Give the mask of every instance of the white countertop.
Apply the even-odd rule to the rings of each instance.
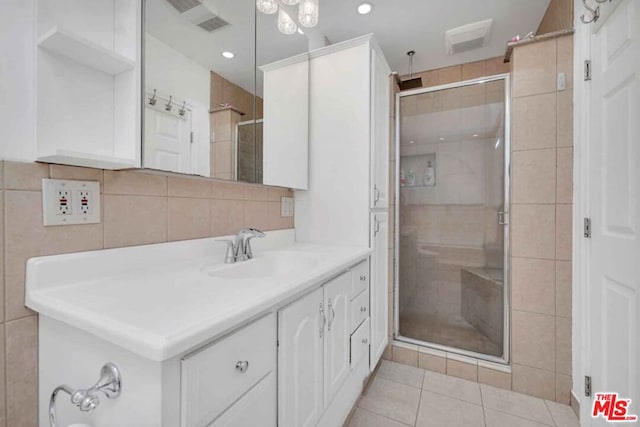
[[[229,331],[256,316],[274,309],[313,288],[368,256],[370,249],[360,247],[338,247],[290,242],[284,232],[272,232],[264,239],[266,243],[254,244],[254,260],[229,265],[223,264],[225,246],[212,239],[207,239],[35,258],[28,261],[27,273],[26,305],[42,315],[64,322],[154,361],[168,360]],[[239,266],[250,273],[246,278],[225,277]],[[263,266],[271,270],[267,277],[260,276]]]

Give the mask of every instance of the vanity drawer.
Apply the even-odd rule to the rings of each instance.
[[[276,324],[276,314],[270,314],[206,347],[187,356],[182,360],[181,371],[182,380],[181,393],[181,408],[182,427],[202,426],[207,425],[269,373],[276,370],[277,343]]]
[[[358,327],[369,315],[369,292],[370,291],[366,290],[356,297],[351,303],[351,333],[355,332]]]
[[[351,298],[352,300],[362,292],[369,287],[369,261],[365,260],[351,269]]]
[[[350,342],[351,360],[351,368],[355,367],[360,361],[362,359],[369,354],[369,319],[366,319],[360,326],[351,336]]]

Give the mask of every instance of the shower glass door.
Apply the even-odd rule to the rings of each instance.
[[[397,180],[398,200],[397,248],[396,339],[435,348],[500,362],[508,360],[507,330],[508,318],[507,266],[508,234],[506,208],[508,204],[508,155],[509,151],[508,118],[508,76],[497,76],[492,78],[446,86],[402,92],[398,96]]]

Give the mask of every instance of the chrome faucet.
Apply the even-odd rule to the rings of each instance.
[[[265,237],[265,234],[261,231],[254,228],[243,228],[236,234],[235,241],[226,239],[224,240],[218,240],[227,244],[227,251],[225,257],[224,262],[228,264],[240,261],[245,261],[253,258],[250,242],[251,239],[257,237]]]

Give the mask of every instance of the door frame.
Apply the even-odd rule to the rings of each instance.
[[[393,340],[436,350],[443,351],[503,365],[508,365],[510,361],[510,318],[511,314],[510,275],[511,266],[510,241],[510,215],[511,158],[511,77],[510,72],[453,83],[404,91],[395,93],[395,134],[394,139],[395,161],[395,201],[394,240],[394,260],[393,264],[394,272],[393,296],[394,300],[393,327]],[[400,130],[401,98],[409,96],[491,82],[503,80],[505,87],[505,95],[504,166],[504,208],[506,219],[506,223],[504,227],[503,262],[503,356],[499,357],[443,345],[421,341],[401,336],[399,332],[399,277],[400,255]]]

